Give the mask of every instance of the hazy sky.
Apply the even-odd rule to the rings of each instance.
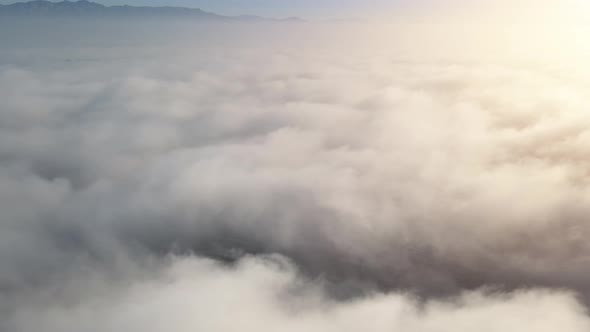
[[[321,1],[307,0],[300,0],[296,1],[290,0],[209,0],[95,0],[95,2],[101,3],[107,5],[119,5],[121,4],[149,6],[160,6],[167,5],[172,6],[197,7],[207,10],[223,14],[254,14],[270,16],[294,16],[317,17],[344,17],[371,16],[381,14],[385,11],[391,11],[395,7],[411,2],[406,0],[325,0]],[[0,3],[4,4],[16,2],[15,0],[0,0]]]
[[[501,23],[536,20],[545,24],[556,19],[563,23],[568,22],[588,22],[590,11],[589,2],[584,0],[443,0],[326,0],[319,1],[309,0],[149,0],[93,0],[106,5],[168,6],[195,7],[220,14],[231,15],[250,14],[271,17],[282,17],[297,16],[310,19],[341,18],[378,18],[407,17],[410,13],[406,9],[418,9],[415,13],[428,14],[429,20],[447,16],[450,12],[462,15],[453,19],[481,21],[483,17],[493,17],[493,21]],[[18,2],[14,0],[0,0],[0,4],[5,4]]]

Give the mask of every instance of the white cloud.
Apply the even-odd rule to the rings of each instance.
[[[0,53],[0,185],[0,319],[10,331],[147,330],[349,330],[454,331],[460,330],[517,331],[587,330],[587,318],[575,296],[587,304],[590,247],[586,242],[589,193],[586,189],[588,163],[584,158],[588,145],[585,72],[571,69],[486,61],[488,54],[471,61],[441,62],[438,54],[424,54],[410,62],[406,56],[429,48],[422,45],[391,53],[389,47],[357,49],[361,38],[342,46],[339,41],[321,43],[334,27],[320,27],[311,42],[306,38],[311,26],[276,31],[262,38],[253,36],[249,25],[236,38],[237,26],[221,31],[221,40],[196,42],[179,29],[177,41],[157,50],[158,39],[129,48],[117,47],[89,50],[72,44],[63,50],[15,49]],[[283,264],[280,268],[259,258],[239,258],[277,253],[294,263],[299,273]],[[236,268],[186,254],[223,262],[238,261]],[[367,45],[382,37],[370,36]]]
[[[18,331],[33,331],[41,329],[45,331],[141,331],[152,332],[173,330],[178,332],[199,330],[232,331],[376,331],[438,331],[442,332],[479,330],[484,331],[523,331],[542,332],[560,329],[574,332],[587,330],[590,323],[577,302],[567,293],[544,291],[524,291],[509,295],[489,294],[475,292],[462,295],[447,301],[432,301],[421,303],[403,294],[376,294],[345,302],[335,302],[325,297],[317,287],[298,278],[285,262],[266,259],[245,258],[236,267],[228,268],[201,258],[186,258],[172,261],[156,278],[138,281],[120,290],[94,293],[84,302],[37,304],[21,308],[15,315],[9,326]]]

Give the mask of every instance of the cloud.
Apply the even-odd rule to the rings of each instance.
[[[319,41],[332,33],[326,26],[306,48],[302,31],[284,31],[291,41],[287,46],[279,32],[270,40],[243,32],[250,46],[243,49],[234,27],[222,33],[228,40],[205,41],[199,46],[180,30],[177,42],[156,50],[158,40],[140,41],[132,48],[121,47],[116,36],[112,48],[87,49],[72,44],[61,51],[15,48],[2,53],[0,71],[0,315],[0,329],[13,331],[146,330],[314,330],[359,329],[415,331],[449,331],[477,329],[512,331],[587,330],[588,319],[584,311],[590,298],[588,237],[587,140],[586,87],[579,72],[552,66],[525,66],[501,61],[441,62],[435,54],[430,61],[399,59],[399,52],[358,50],[334,40],[321,47]],[[235,320],[227,318],[228,312],[237,312]]]
[[[209,260],[194,257],[171,260],[163,270],[157,272],[157,277],[138,281],[114,292],[109,285],[104,293],[104,283],[91,292],[88,300],[81,302],[56,303],[48,299],[52,305],[43,302],[21,308],[14,316],[12,329],[26,331],[42,330],[49,331],[167,331],[171,329],[175,331],[213,330],[220,331],[293,331],[297,330],[316,331],[332,331],[368,329],[372,331],[449,331],[479,329],[490,331],[551,331],[562,328],[574,332],[587,330],[590,323],[575,300],[569,294],[546,291],[525,291],[508,295],[486,294],[478,292],[468,293],[445,302],[435,301],[419,303],[411,297],[401,294],[375,294],[347,302],[336,302],[325,297],[317,286],[300,278],[288,263],[278,258],[247,258],[231,269]]]

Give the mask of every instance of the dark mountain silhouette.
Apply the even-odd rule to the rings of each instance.
[[[304,21],[295,17],[283,19],[272,19],[256,16],[247,15],[237,16],[226,16],[204,11],[197,8],[171,7],[140,7],[124,5],[116,6],[107,6],[85,0],[53,2],[42,0],[34,0],[36,1],[21,2],[5,5],[0,5],[0,17],[23,17],[40,18],[63,17],[103,17],[107,18],[112,17],[153,17],[186,18],[206,20],[231,20],[254,21],[262,20],[285,21]]]

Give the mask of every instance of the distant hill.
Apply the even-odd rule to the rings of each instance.
[[[185,18],[207,20],[218,20],[259,21],[259,20],[270,21],[304,21],[295,17],[283,19],[273,19],[256,16],[245,15],[239,16],[226,16],[204,11],[197,8],[169,7],[139,7],[123,5],[121,6],[107,6],[86,0],[53,2],[42,0],[35,0],[27,2],[21,2],[5,5],[0,5],[0,17],[24,17],[37,18],[66,17],[89,17],[98,18],[103,17],[107,18],[114,17],[178,18]]]

